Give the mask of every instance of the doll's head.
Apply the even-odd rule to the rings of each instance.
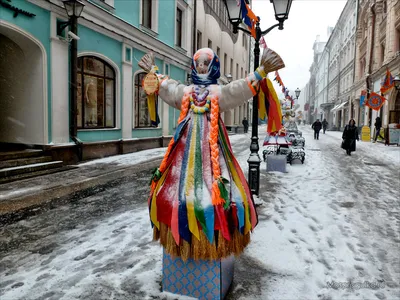
[[[215,84],[217,83],[217,80],[220,76],[220,64],[218,56],[214,53],[212,49],[208,48],[202,48],[197,51],[194,55],[192,61],[192,72],[191,76],[194,84],[204,85]]]

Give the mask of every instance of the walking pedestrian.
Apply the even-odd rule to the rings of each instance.
[[[356,151],[356,140],[359,141],[358,129],[356,125],[355,126],[355,121],[354,119],[350,119],[349,124],[345,126],[342,136],[343,141],[342,142],[342,148],[346,150],[346,154],[350,156],[352,151]]]
[[[328,123],[325,117],[323,121],[322,120],[323,134],[325,134],[328,124]]]
[[[244,133],[247,133],[248,132],[249,124],[248,120],[247,120],[245,116],[242,122],[242,123],[244,127]]]
[[[312,127],[314,130],[314,139],[320,140],[319,139],[319,133],[322,127],[322,124],[318,118],[312,125]]]
[[[380,131],[382,126],[382,122],[380,117],[378,117],[380,116],[376,117],[374,126],[375,126],[376,133],[375,134],[374,142],[376,142],[379,135],[380,138],[384,140],[385,138],[381,136]]]

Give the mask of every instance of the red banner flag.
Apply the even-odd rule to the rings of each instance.
[[[388,92],[394,85],[393,78],[389,70],[390,69],[387,69],[386,74],[381,84],[381,86],[380,90],[382,94],[384,94]]]
[[[386,98],[385,98],[374,92],[373,91],[370,95],[370,96],[365,103],[366,106],[370,107],[370,108],[378,111],[382,106],[383,105]]]

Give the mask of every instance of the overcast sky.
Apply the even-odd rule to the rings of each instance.
[[[285,63],[286,67],[279,71],[284,84],[290,91],[294,97],[294,91],[298,86],[301,90],[308,81],[310,76],[309,69],[313,59],[313,44],[319,34],[321,41],[327,41],[327,31],[329,26],[334,27],[346,3],[346,0],[294,0],[291,7],[288,20],[285,21],[283,30],[274,29],[264,37],[268,47],[277,52],[282,58]],[[253,0],[253,10],[256,15],[260,17],[261,30],[265,30],[276,23],[273,6],[269,0]],[[280,88],[275,84],[278,95],[282,96]]]

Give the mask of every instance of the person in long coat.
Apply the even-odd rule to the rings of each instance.
[[[323,134],[325,134],[328,124],[327,120],[325,118],[322,122],[323,132]]]
[[[245,116],[242,122],[242,123],[244,127],[244,133],[247,133],[248,132],[249,124],[248,120],[247,120]]]
[[[356,125],[355,126],[355,121],[354,119],[350,119],[349,124],[345,126],[345,128],[342,135],[343,142],[342,143],[342,148],[346,150],[346,154],[350,156],[352,152],[356,151],[356,140],[359,141],[358,129]]]
[[[314,129],[314,139],[320,140],[319,139],[319,133],[322,127],[322,124],[318,118],[312,125],[312,129]]]

